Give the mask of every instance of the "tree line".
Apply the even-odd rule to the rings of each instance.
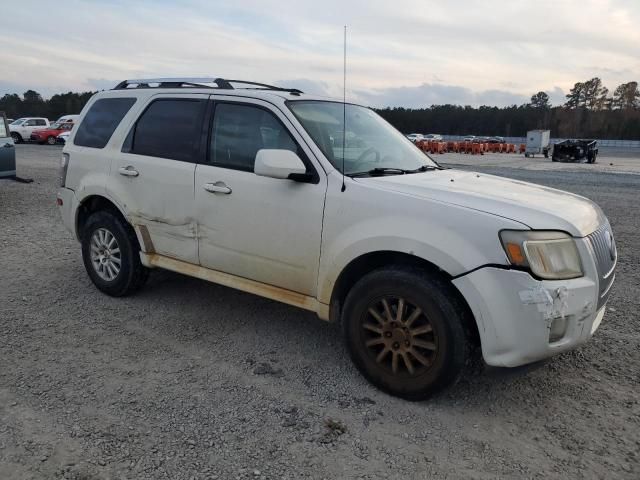
[[[417,109],[397,108],[386,108],[377,110],[381,115],[401,131],[408,133],[437,133],[446,135],[517,136],[525,136],[528,130],[537,129],[549,129],[555,138],[583,138],[640,140],[640,91],[636,81],[620,84],[611,95],[600,79],[596,77],[584,82],[577,82],[566,96],[566,102],[559,106],[551,106],[548,94],[542,91],[532,95],[530,102],[519,106],[498,107],[482,106],[478,107],[451,105],[434,105],[428,108]]]
[[[43,117],[54,120],[65,114],[78,114],[87,102],[95,92],[88,92],[78,93],[70,92],[53,95],[50,99],[45,99],[37,92],[33,90],[27,90],[22,96],[15,94],[6,94],[0,98],[0,111],[4,111],[7,117],[15,119],[26,116]]]
[[[527,131],[533,129],[550,129],[555,138],[586,138],[640,140],[640,90],[636,81],[621,84],[611,92],[604,86],[600,78],[595,77],[584,82],[577,82],[566,96],[564,105],[552,106],[548,94],[542,91],[532,95],[530,102],[524,105],[503,107],[480,106],[476,107],[447,104],[418,109],[402,108],[392,108],[376,109],[380,114],[397,128],[406,133],[436,133],[448,135],[525,136]],[[54,120],[65,114],[78,114],[94,92],[54,94],[50,99],[45,99],[36,91],[28,90],[21,96],[17,94],[6,94],[0,98],[0,111],[5,111],[8,118],[17,118],[25,116],[41,116]]]

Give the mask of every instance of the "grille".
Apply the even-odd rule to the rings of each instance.
[[[615,278],[615,269],[617,261],[617,252],[610,225],[608,222],[587,237],[593,249],[596,262],[599,280],[599,286],[598,309],[600,309],[606,302]]]

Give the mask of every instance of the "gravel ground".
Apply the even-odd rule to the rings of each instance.
[[[590,343],[535,367],[515,370],[487,369],[428,402],[410,403],[383,394],[366,383],[348,360],[338,329],[301,310],[205,282],[162,271],[154,272],[146,288],[136,296],[118,300],[99,293],[91,284],[82,265],[79,246],[61,224],[54,204],[59,147],[17,146],[19,175],[34,177],[32,185],[0,180],[0,479],[88,479],[454,478],[640,478],[640,334],[639,211],[640,175],[569,170],[559,171],[476,165],[479,170],[564,188],[592,198],[604,208],[616,233],[620,259],[617,279],[603,324]]]

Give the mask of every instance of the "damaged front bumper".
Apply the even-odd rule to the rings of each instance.
[[[581,254],[585,275],[579,278],[567,280],[536,280],[528,272],[491,267],[485,267],[458,278],[453,281],[468,303],[476,319],[481,339],[483,356],[487,365],[513,367],[537,361],[574,348],[588,340],[599,326],[605,311],[604,305],[598,308],[599,289],[597,269],[587,242],[579,240],[577,244]]]

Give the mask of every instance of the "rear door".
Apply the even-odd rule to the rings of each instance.
[[[126,210],[131,222],[141,230],[143,237],[150,239],[153,249],[156,253],[192,263],[198,264],[197,226],[194,217],[194,182],[195,164],[203,157],[204,149],[203,132],[208,95],[200,94],[160,94],[152,97],[130,129],[120,154],[116,155],[111,164],[110,188]]]
[[[14,176],[16,172],[15,151],[13,139],[11,137],[4,112],[0,112],[0,178],[3,177]]]

